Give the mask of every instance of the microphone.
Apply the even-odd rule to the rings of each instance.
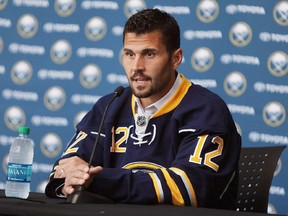
[[[99,203],[114,203],[113,201],[103,196],[98,195],[93,193],[90,193],[86,191],[83,185],[77,185],[74,193],[68,196],[67,201],[69,203],[75,204],[76,203],[92,203],[90,202]],[[123,93],[124,89],[124,87],[120,86],[115,89],[113,93],[114,93],[112,97],[106,106],[99,126],[98,132],[92,151],[89,161],[88,166],[90,169],[93,160],[97,145],[99,141],[100,134],[103,126],[107,111],[109,107],[116,97],[118,97]]]

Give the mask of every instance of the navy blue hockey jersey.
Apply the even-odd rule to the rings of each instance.
[[[199,85],[193,84],[181,74],[182,82],[172,98],[147,121],[140,118],[135,120],[135,99],[129,87],[125,88],[123,94],[112,103],[108,111],[96,150],[92,165],[99,165],[104,167],[103,171],[93,177],[93,183],[89,186],[88,190],[107,197],[117,202],[144,204],[156,204],[191,205],[197,207],[206,207],[234,209],[238,182],[238,161],[241,145],[241,138],[237,132],[233,119],[224,101],[217,95]],[[67,147],[61,158],[57,160],[46,188],[46,195],[56,197],[55,190],[59,182],[54,177],[54,172],[60,159],[73,156],[77,155],[88,162],[90,157],[104,109],[111,98],[112,94],[100,98],[77,126],[76,134]],[[146,130],[140,134],[136,129],[136,124],[147,124]]]

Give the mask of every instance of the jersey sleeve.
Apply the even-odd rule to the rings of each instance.
[[[51,172],[49,176],[48,183],[46,186],[45,190],[45,194],[49,197],[62,197],[62,196],[58,191],[59,188],[64,185],[65,178],[54,178],[54,175],[57,168],[60,160],[66,158],[70,157],[77,156],[88,162],[90,158],[91,152],[94,142],[95,138],[94,138],[84,131],[77,131],[70,141],[60,158],[56,160],[54,164]],[[97,158],[99,160],[95,161],[95,162],[100,165],[101,165],[101,147],[99,146],[97,150],[98,150],[99,154]]]
[[[55,171],[57,168],[60,160],[66,158],[74,156],[78,156],[79,157],[87,162],[90,160],[91,153],[95,142],[95,138],[99,131],[99,126],[101,122],[104,111],[111,98],[113,94],[109,94],[99,99],[93,107],[83,118],[78,124],[74,135],[67,145],[66,148],[60,158],[56,160],[49,176],[48,183],[45,189],[45,194],[49,197],[59,197],[57,191],[64,183],[65,179],[54,178]],[[92,164],[96,164],[102,166],[103,156],[103,149],[101,145],[97,145],[95,157],[93,157]],[[100,134],[99,143],[104,139],[102,134]]]

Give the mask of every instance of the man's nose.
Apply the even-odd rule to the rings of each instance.
[[[134,60],[133,69],[135,71],[140,71],[144,70],[145,66],[145,63],[143,57],[139,56],[136,56]]]

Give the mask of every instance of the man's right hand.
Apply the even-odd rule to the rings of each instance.
[[[89,167],[87,162],[76,156],[73,156],[73,157],[60,160],[57,168],[55,174],[55,178],[65,178],[65,183],[63,188],[62,189],[62,193],[66,196],[70,195],[71,194],[75,191],[76,186],[80,185],[84,185],[85,187],[89,186],[93,179],[93,175],[98,173],[102,171],[104,169],[100,166],[94,167]]]

